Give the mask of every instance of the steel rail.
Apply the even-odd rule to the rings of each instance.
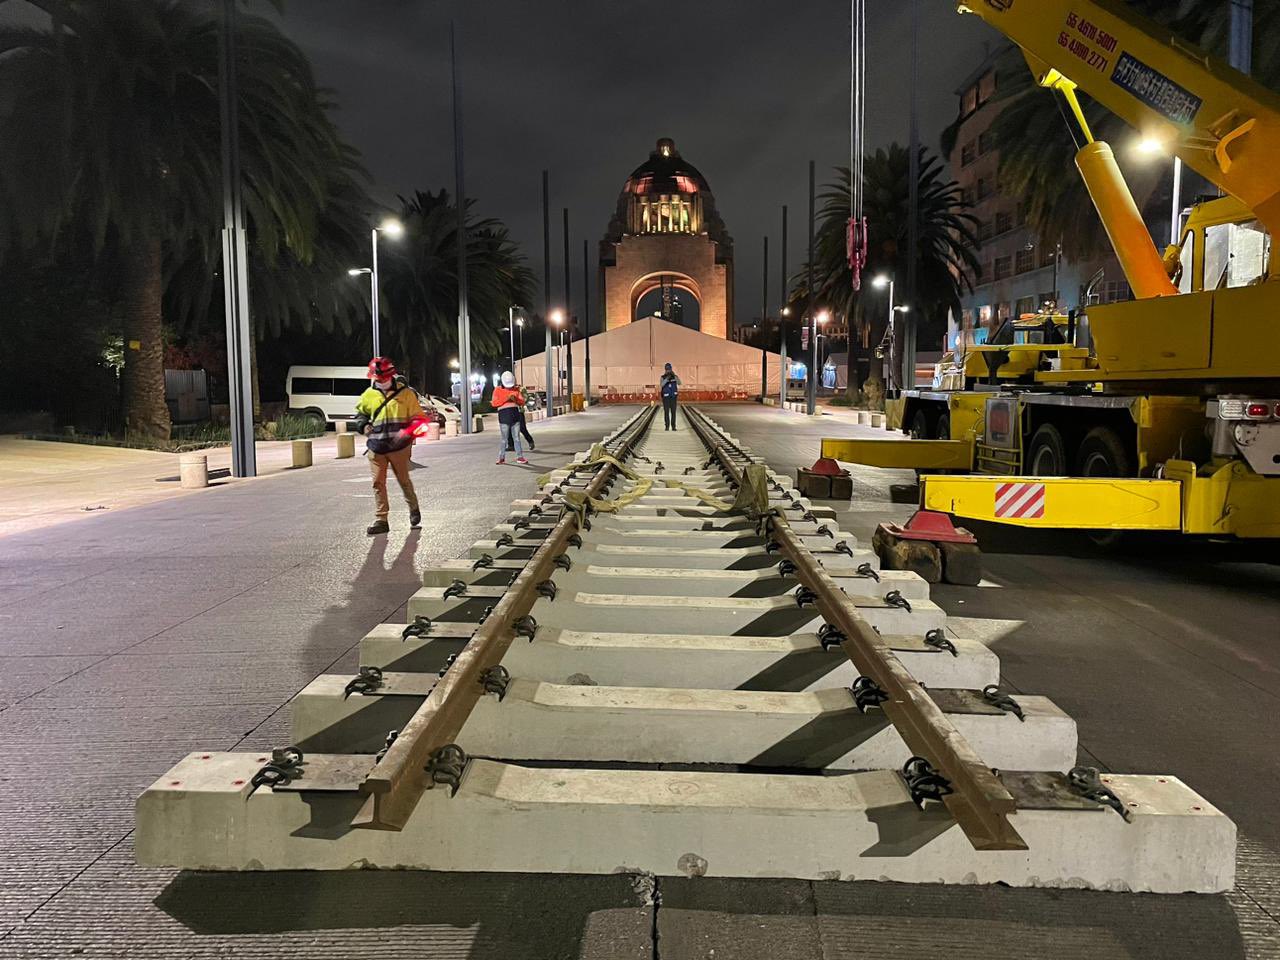
[[[359,787],[359,791],[366,799],[351,823],[354,828],[402,830],[424,792],[432,786],[426,768],[434,753],[455,740],[485,690],[483,680],[486,669],[499,664],[515,636],[514,623],[529,612],[538,597],[537,585],[551,576],[556,560],[578,528],[578,513],[567,508],[516,578],[410,720],[404,726]],[[652,422],[657,407],[652,405],[633,419],[614,439],[620,441],[611,455],[623,461]],[[616,467],[609,463],[598,468],[586,489],[588,496],[601,497],[617,475]]]
[[[858,614],[856,605],[836,584],[779,512],[770,515],[771,535],[786,558],[794,564],[796,577],[814,594],[817,610],[846,638],[840,645],[861,676],[869,677],[889,698],[880,705],[913,755],[924,758],[948,780],[953,792],[942,798],[945,805],[976,850],[1025,850],[1027,845],[1007,818],[1016,811],[1016,801],[993,771],[982,760],[870,624]],[[686,418],[733,483],[742,483],[741,462],[751,462],[750,458],[711,427],[698,410],[686,410]]]

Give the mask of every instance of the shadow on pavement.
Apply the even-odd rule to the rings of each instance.
[[[1223,896],[1134,894],[1076,890],[859,882],[662,878],[658,927],[663,956],[684,956],[676,947],[684,929],[697,930],[705,947],[708,930],[729,933],[724,918],[751,917],[751,936],[735,960],[778,956],[770,942],[784,932],[793,947],[805,939],[795,921],[817,919],[814,935],[857,950],[840,956],[893,956],[908,943],[916,956],[944,946],[954,958],[1034,957],[1038,960],[1204,960],[1246,960],[1245,950],[1232,907]],[[380,941],[377,931],[393,928],[397,949],[410,952],[415,939],[424,940],[420,956],[432,956],[450,936],[439,928],[466,931],[470,939],[465,955],[456,942],[448,955],[481,958],[648,956],[650,909],[633,875],[602,876],[353,871],[349,872],[181,873],[158,895],[154,904],[198,936],[273,935],[312,931],[362,931],[366,943]],[[722,921],[707,926],[710,914],[721,914]]]
[[[410,529],[390,564],[386,559],[392,535],[381,535],[368,538],[368,549],[359,568],[349,582],[349,589],[335,593],[333,601],[325,606],[319,619],[309,629],[307,642],[303,648],[304,659],[312,663],[317,653],[332,653],[335,660],[358,645],[365,631],[353,624],[361,619],[366,619],[366,628],[390,615],[404,603],[407,584],[410,592],[421,583],[415,567],[415,554],[421,542],[421,529]]]
[[[331,939],[337,944],[357,937],[364,950],[377,943],[396,956],[498,958],[650,957],[652,913],[632,875],[595,876],[506,874],[462,874],[403,871],[297,872],[259,873],[179,873],[156,898],[155,905],[200,937],[215,937],[313,932],[304,941],[316,945],[316,955],[329,955],[322,945]],[[314,936],[319,931],[343,931],[333,938]]]
[[[767,943],[774,928],[789,930],[791,941],[805,939],[796,921],[816,916],[823,949],[838,957],[945,956],[959,960],[1000,957],[1045,960],[1205,960],[1245,960],[1245,950],[1234,911],[1224,896],[1135,894],[1063,889],[1032,889],[985,885],[970,886],[873,882],[820,882],[809,885],[808,896],[798,881],[661,879],[661,908],[659,912],[660,945],[668,946],[667,929],[676,925],[679,911],[753,916],[751,943]],[[778,956],[773,948],[729,954],[737,960]]]

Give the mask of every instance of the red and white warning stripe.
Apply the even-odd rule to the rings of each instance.
[[[1045,484],[1032,482],[1011,482],[998,485],[995,495],[995,517],[1000,518],[1043,518],[1045,509]]]

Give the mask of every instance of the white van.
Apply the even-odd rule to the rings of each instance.
[[[340,420],[349,421],[355,418],[355,409],[358,398],[370,385],[366,366],[293,366],[288,369],[286,380],[287,409],[289,413],[312,417],[326,424]]]
[[[354,419],[357,399],[370,385],[366,366],[293,366],[288,369],[286,381],[287,407],[289,413],[313,417],[319,422],[326,423],[342,420],[349,421]],[[453,404],[444,399],[418,393],[424,411],[435,410],[439,420],[461,420],[461,413]]]

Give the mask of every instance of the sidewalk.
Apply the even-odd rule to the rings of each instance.
[[[179,455],[110,446],[23,439],[15,436],[0,436],[0,536],[43,528],[101,512],[146,504],[200,492],[182,489],[179,482]],[[256,445],[259,478],[292,470],[291,441],[259,441]],[[247,482],[230,478],[231,450],[229,446],[206,449],[211,487]],[[336,434],[329,433],[313,440],[313,462],[333,459],[336,454]]]
[[[801,419],[805,422],[821,422],[818,417],[829,418],[842,426],[861,427],[862,435],[870,437],[883,437],[896,435],[896,431],[890,431],[883,427],[874,427],[859,423],[859,413],[867,414],[868,410],[834,405],[827,402],[828,398],[819,398],[816,405],[816,414],[811,418],[807,413],[792,411],[775,405],[762,407],[762,409],[775,411],[780,414]],[[871,411],[879,414],[884,417],[883,411]]]

